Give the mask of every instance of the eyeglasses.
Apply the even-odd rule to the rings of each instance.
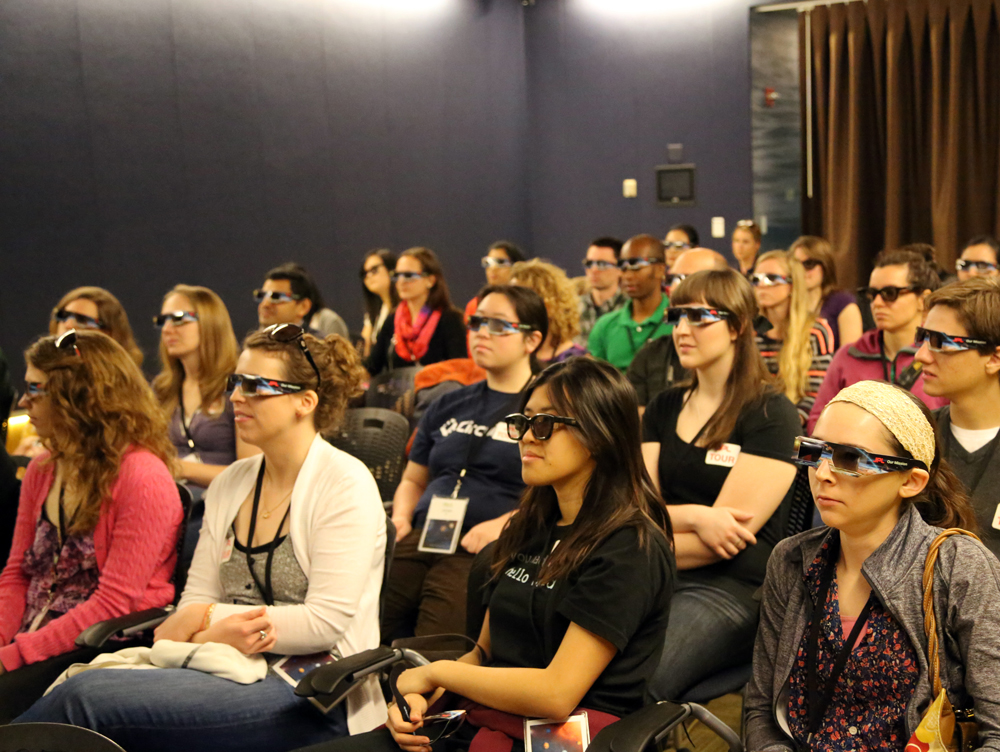
[[[379,263],[367,269],[361,270],[360,275],[362,279],[366,279],[371,276],[377,273],[380,269],[387,268],[384,264]]]
[[[421,272],[404,271],[402,272],[394,272],[391,274],[391,278],[394,283],[401,280],[405,281],[409,281],[421,278],[427,276],[425,273]]]
[[[465,721],[467,711],[462,709],[446,711],[438,715],[428,716],[424,719],[424,725],[421,730],[426,733],[428,723],[441,723],[441,730],[435,737],[428,733],[429,744],[433,745],[438,741],[442,739],[451,737],[461,728]]]
[[[664,244],[665,249],[688,249],[692,247],[690,242],[678,241],[664,241],[663,246]]]
[[[791,278],[783,275],[775,274],[753,273],[750,278],[751,285],[755,287],[768,287],[782,285],[791,283]]]
[[[79,328],[84,329],[99,329],[103,328],[103,323],[97,318],[78,313],[72,312],[64,308],[56,311],[53,316],[55,320],[61,323],[65,323],[72,319]]]
[[[305,385],[276,380],[258,376],[243,374],[231,374],[227,380],[226,391],[231,394],[236,388],[240,389],[244,396],[266,397],[297,393],[306,389]]]
[[[618,263],[605,260],[586,259],[582,261],[582,265],[585,270],[596,269],[601,271],[605,271],[618,268]]]
[[[536,440],[543,441],[550,439],[556,424],[563,424],[571,426],[579,426],[578,422],[573,418],[542,413],[529,417],[519,412],[505,417],[509,439],[520,442],[530,428]]]
[[[998,268],[997,264],[989,263],[991,262],[958,259],[956,262],[956,270],[959,272],[970,271],[975,271],[978,273],[986,273],[992,271],[996,271]]]
[[[742,220],[738,220],[735,224],[736,227],[748,228],[757,226],[757,224],[754,220],[750,219],[744,219]]]
[[[667,287],[671,287],[679,283],[685,279],[689,275],[683,274],[670,274],[668,273],[665,277],[665,284]]]
[[[508,259],[504,259],[487,256],[481,259],[481,266],[486,269],[497,267],[508,267],[512,265],[512,262]]]
[[[855,446],[841,444],[800,436],[795,439],[795,454],[792,458],[796,464],[818,468],[823,460],[828,461],[833,472],[854,477],[870,476],[892,472],[900,472],[915,468],[927,469],[925,464],[920,460],[872,453]]]
[[[686,319],[691,326],[704,326],[731,318],[733,314],[726,310],[707,307],[671,307],[667,309],[666,319],[668,323],[675,324],[679,323],[682,318]]]
[[[70,329],[61,335],[54,341],[54,345],[57,350],[72,350],[76,357],[82,357],[79,349],[77,345],[77,333],[75,329]]]
[[[922,288],[913,286],[903,287],[891,286],[887,286],[882,288],[866,287],[862,287],[858,288],[858,294],[866,297],[869,302],[874,302],[876,297],[881,297],[885,303],[892,303],[896,301],[900,294],[908,292],[917,293],[922,291]]]
[[[654,264],[665,264],[664,260],[655,258],[645,257],[638,257],[636,258],[626,258],[618,260],[618,267],[623,271],[637,271]]]
[[[529,332],[534,330],[531,325],[511,322],[499,318],[476,315],[470,315],[467,324],[467,329],[471,332],[481,332],[484,325],[487,327],[487,332],[491,335],[501,336],[513,334],[519,332]]]
[[[47,395],[47,391],[44,387],[44,384],[40,382],[25,381],[25,392],[23,396],[26,399],[30,401],[41,397]]]
[[[259,303],[268,300],[274,304],[286,303],[301,300],[304,296],[275,291],[268,291],[257,289],[253,291],[253,298]]]
[[[323,380],[320,371],[307,346],[304,339],[305,330],[300,326],[292,324],[283,323],[272,325],[263,330],[270,338],[278,342],[287,343],[297,342],[300,349],[316,374],[317,380],[317,387]]]
[[[800,262],[803,267],[806,271],[811,271],[817,267],[821,266],[823,264],[819,259],[808,258]]]
[[[941,332],[918,327],[916,331],[915,343],[920,345],[926,341],[930,350],[936,352],[957,352],[979,348],[992,347],[991,343],[984,340],[956,335],[949,335]]]
[[[188,323],[198,321],[198,315],[194,312],[178,310],[178,311],[163,313],[153,317],[153,323],[156,328],[161,329],[168,323],[172,323],[175,327]]]

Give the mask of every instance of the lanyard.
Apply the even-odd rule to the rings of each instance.
[[[262,484],[265,470],[265,462],[263,458],[256,482],[247,541],[246,559],[250,574],[262,596],[266,606],[273,606],[274,604],[271,576],[273,557],[282,528],[290,513],[290,502],[274,535],[267,548],[267,556],[265,568],[265,584],[261,584],[254,569],[255,561],[251,552],[253,545],[253,539],[256,529],[257,516],[262,488]]]
[[[195,443],[192,435],[186,422],[183,397],[183,382],[180,388],[179,400],[180,420],[181,427],[186,437],[187,443],[190,449],[193,451],[195,450]]]
[[[839,548],[830,547],[831,558],[823,572],[817,606],[814,610],[809,638],[806,648],[808,710],[808,731],[807,744],[811,742],[813,736],[817,732],[832,699],[836,685],[844,669],[860,633],[868,619],[875,597],[874,591],[870,594],[866,603],[844,645],[836,656],[830,675],[824,686],[820,688],[820,680],[818,674],[818,658],[821,624],[827,597],[834,575]]]
[[[486,420],[486,428],[482,435],[476,435],[474,428],[469,440],[467,453],[462,469],[459,474],[451,498],[457,498],[464,478],[470,465],[483,448],[491,430],[499,420],[506,416],[517,404],[524,389],[534,376],[529,376],[528,381],[499,408],[489,415]],[[483,398],[485,399],[488,387],[485,381]]]

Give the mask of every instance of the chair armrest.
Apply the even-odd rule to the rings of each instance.
[[[691,715],[715,733],[727,743],[730,752],[744,752],[744,748],[740,737],[728,726],[704,707],[695,703],[689,703],[688,706],[691,711]]]
[[[154,608],[99,622],[92,625],[86,629],[76,638],[75,643],[78,647],[102,648],[106,643],[112,636],[128,637],[156,626],[163,622],[175,609],[172,605],[165,608]]]
[[[588,748],[588,752],[642,752],[650,747],[651,743],[662,737],[691,714],[689,707],[668,702],[660,702],[643,708],[606,727],[597,735]]]
[[[475,649],[477,644],[474,640],[463,634],[442,634],[416,637],[402,638],[393,641],[390,647],[416,652],[431,662],[438,660],[456,660]]]
[[[360,680],[403,659],[402,651],[383,646],[355,654],[316,668],[300,680],[295,689],[295,695],[303,697],[311,697],[321,695],[346,695]]]

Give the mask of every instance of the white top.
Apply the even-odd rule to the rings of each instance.
[[[377,320],[372,324],[372,328],[370,336],[370,340],[373,345],[376,341],[379,333],[392,310],[392,308],[383,302],[381,306]],[[364,323],[371,323],[367,311],[364,315]]]
[[[951,430],[954,437],[962,446],[967,452],[972,453],[983,447],[995,438],[1000,431],[1000,427],[977,430],[960,428],[951,421]]]
[[[269,607],[267,611],[277,629],[277,640],[272,653],[302,655],[338,649],[344,657],[379,646],[379,603],[386,543],[385,514],[376,482],[363,462],[335,448],[317,435],[295,482],[290,503],[290,530],[294,554],[309,582],[304,604]],[[223,592],[219,571],[227,536],[242,504],[253,491],[263,455],[235,461],[215,478],[206,492],[204,521],[179,609],[191,603],[217,603],[212,622],[258,607],[221,603]],[[351,735],[368,732],[386,721],[386,706],[375,675],[347,697],[347,720]]]

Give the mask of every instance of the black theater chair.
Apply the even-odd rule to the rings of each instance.
[[[50,723],[28,723],[0,727],[0,752],[126,752],[123,748],[104,736],[91,730],[69,725]]]
[[[391,504],[396,488],[400,482],[405,464],[405,451],[410,432],[409,422],[401,414],[385,408],[366,407],[346,410],[341,427],[323,436],[330,444],[359,459],[367,466],[377,483],[383,504]]]

